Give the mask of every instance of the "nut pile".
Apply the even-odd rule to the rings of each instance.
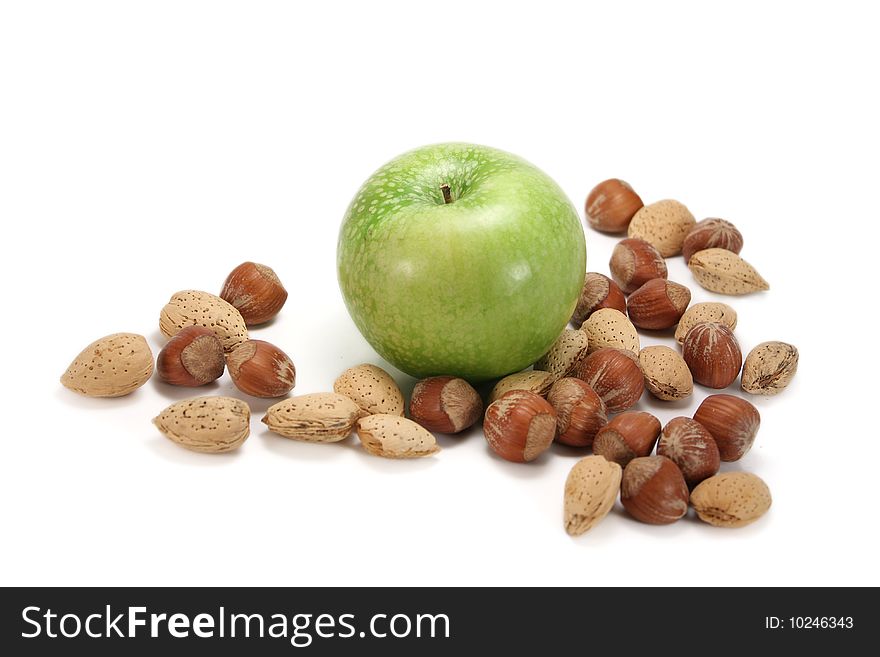
[[[263,398],[284,397],[294,388],[296,374],[293,362],[281,349],[267,342],[249,338],[248,328],[266,323],[277,315],[287,299],[287,293],[274,271],[265,265],[245,261],[230,273],[219,296],[198,289],[176,292],[160,312],[159,328],[169,340],[159,353],[154,364],[152,352],[144,336],[130,333],[117,333],[100,338],[88,346],[75,358],[60,379],[65,387],[89,397],[117,397],[129,394],[146,383],[155,371],[160,381],[173,386],[200,387],[216,381],[227,369],[235,386],[244,394]],[[161,433],[177,444],[194,451],[209,453],[222,453],[237,449],[249,436],[250,408],[243,400],[218,396],[201,396],[171,404],[152,421]]]
[[[162,382],[175,386],[198,387],[214,382],[227,370],[234,385],[244,394],[261,398],[286,397],[295,386],[296,370],[290,357],[274,344],[249,337],[249,329],[274,319],[289,296],[274,270],[264,265],[247,261],[230,272],[219,296],[200,290],[177,291],[161,311],[159,323],[162,334],[169,338],[155,361],[145,337],[129,333],[112,334],[90,344],[73,361],[61,378],[63,386],[90,397],[117,397],[129,394],[146,383],[155,371]],[[348,369],[335,380],[333,391],[288,397],[269,407],[262,421],[271,431],[287,438],[318,443],[339,442],[356,432],[366,452],[388,458],[426,457],[440,450],[431,431],[455,434],[475,424],[482,417],[483,401],[471,385],[459,377],[433,377],[417,384],[410,406],[413,420],[404,417],[405,399],[392,376],[375,365],[363,364]],[[199,396],[169,405],[152,421],[161,433],[175,443],[189,450],[205,453],[225,453],[239,448],[250,435],[250,408],[244,400],[220,396]],[[543,379],[543,371],[527,375]],[[549,406],[543,398],[535,396],[543,405]]]
[[[770,289],[755,268],[739,256],[744,236],[731,222],[714,217],[698,222],[683,203],[669,199],[645,205],[630,185],[614,178],[600,183],[590,192],[585,206],[588,224],[601,232],[628,234],[614,248],[609,264],[611,278],[593,271],[586,274],[582,293],[571,320],[588,337],[587,355],[572,361],[566,374],[586,383],[604,403],[608,421],[590,424],[592,453],[574,465],[565,486],[564,526],[571,535],[581,534],[601,520],[610,510],[618,491],[623,507],[634,519],[651,524],[669,524],[685,516],[692,505],[699,519],[718,527],[742,527],[760,518],[772,502],[767,485],[754,474],[742,472],[719,473],[722,463],[740,460],[753,445],[761,420],[756,406],[740,396],[722,393],[706,396],[692,418],[676,416],[664,425],[650,413],[631,410],[646,388],[657,400],[672,401],[689,398],[695,384],[716,390],[727,389],[739,377],[743,392],[758,395],[776,395],[788,385],[797,370],[798,352],[793,345],[777,341],[760,343],[745,358],[735,335],[737,312],[724,302],[691,303],[691,291],[681,283],[669,281],[666,258],[682,254],[698,285],[717,294],[740,295]],[[681,352],[665,344],[640,348],[638,329],[673,331]],[[548,396],[560,416],[564,411]],[[548,369],[539,360],[534,369]]]
[[[587,223],[598,231],[628,234],[615,247],[609,263],[609,275],[587,271],[571,323],[531,369],[497,380],[486,403],[470,383],[454,376],[434,376],[416,382],[408,404],[393,377],[375,364],[361,364],[340,373],[331,390],[289,397],[297,374],[292,360],[277,346],[249,337],[249,329],[274,319],[288,295],[273,269],[249,261],[232,270],[219,295],[189,289],[174,294],[160,313],[160,331],[169,339],[155,361],[145,338],[120,332],[95,341],[78,354],[60,380],[64,386],[90,397],[115,397],[129,394],[148,381],[155,370],[161,382],[177,386],[200,387],[219,379],[226,370],[241,393],[262,398],[284,398],[268,408],[262,421],[271,432],[290,439],[319,443],[340,442],[355,433],[367,454],[394,459],[427,457],[441,450],[434,434],[457,434],[481,422],[487,446],[501,458],[518,464],[536,460],[555,443],[591,452],[571,468],[564,489],[564,528],[571,536],[584,533],[608,515],[618,498],[628,514],[641,522],[666,525],[681,519],[692,506],[698,518],[714,526],[740,527],[759,519],[771,506],[770,490],[758,476],[743,472],[721,472],[722,464],[741,459],[753,445],[761,421],[757,408],[741,396],[717,392],[706,397],[692,417],[675,417],[664,425],[651,413],[633,409],[646,391],[667,403],[690,398],[696,385],[723,391],[740,378],[742,391],[756,395],[774,395],[786,388],[797,371],[798,353],[794,346],[777,340],[756,345],[745,357],[735,334],[738,313],[720,301],[692,303],[692,292],[685,284],[668,280],[667,258],[682,254],[698,285],[714,293],[736,295],[768,290],[768,283],[739,255],[744,237],[730,221],[712,218],[698,222],[684,204],[671,199],[645,205],[629,184],[613,178],[597,185],[586,200]],[[152,421],[161,433],[180,446],[197,452],[222,453],[238,449],[249,436],[250,408],[244,400],[218,396],[199,396],[170,405]],[[639,330],[668,331],[671,345],[641,346]]]

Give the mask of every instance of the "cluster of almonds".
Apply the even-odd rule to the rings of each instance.
[[[439,451],[435,437],[428,429],[452,434],[465,428],[450,421],[444,413],[445,405],[467,404],[474,401],[472,394],[480,406],[472,420],[464,419],[472,425],[481,413],[482,403],[475,390],[463,380],[450,377],[437,377],[417,385],[412,394],[411,409],[428,411],[436,410],[436,414],[425,417],[411,412],[413,419],[404,418],[404,396],[391,375],[379,367],[371,364],[362,364],[345,370],[334,382],[333,392],[315,393],[289,398],[270,407],[262,420],[270,430],[288,438],[319,443],[340,442],[355,430],[364,449],[370,454],[388,458],[412,458],[428,456]],[[436,403],[436,408],[429,409],[428,396]]]

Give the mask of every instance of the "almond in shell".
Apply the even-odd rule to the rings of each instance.
[[[799,360],[799,352],[795,346],[784,342],[776,341],[768,341],[758,345],[748,354],[743,365],[741,385],[746,392],[762,395],[773,395],[777,394],[786,388],[796,374]]]
[[[769,285],[753,266],[733,252],[720,248],[709,248],[693,254],[688,262],[688,266],[698,283],[707,290],[721,294],[732,295],[742,295],[769,289]]]
[[[176,292],[162,310],[160,316],[160,330],[167,337],[172,337],[185,327],[195,325],[211,329],[220,340],[226,353],[230,352],[241,343],[248,339],[248,331],[244,320],[238,310],[220,297],[206,292],[194,290]]]
[[[604,457],[595,455],[583,458],[573,466],[566,480],[564,491],[564,528],[569,535],[576,536],[584,533],[603,519],[612,509],[620,487],[622,470],[618,464],[607,461]]]
[[[583,331],[571,329],[565,329],[557,339],[546,354],[534,364],[534,370],[549,372],[555,381],[568,375],[586,354],[588,347],[588,335]]]
[[[223,453],[235,450],[246,440],[249,434],[250,409],[246,403],[235,398],[214,396],[206,396],[180,401],[168,407],[152,421],[162,434],[179,445],[192,451],[207,453]]]
[[[545,398],[556,379],[550,372],[535,370],[530,370],[509,375],[498,381],[491,391],[489,398],[489,405],[497,400],[506,393],[512,390],[526,390]]]
[[[671,401],[683,399],[689,396],[693,390],[693,377],[687,365],[681,355],[669,347],[658,345],[642,348],[639,354],[639,361],[645,380],[645,386],[656,398],[666,401]]]
[[[342,441],[350,435],[359,419],[364,416],[364,411],[356,403],[346,396],[335,393],[314,393],[289,398],[270,406],[262,421],[273,432],[288,438],[310,442],[325,443]]]
[[[679,344],[683,343],[688,331],[696,324],[706,322],[712,322],[724,324],[732,331],[737,327],[737,315],[735,310],[727,304],[719,302],[702,302],[693,305],[686,310],[679,321],[674,335]]]
[[[687,207],[678,201],[667,199],[644,206],[633,216],[628,228],[628,237],[642,239],[653,245],[664,258],[680,254],[686,236],[696,224],[696,220]]]
[[[403,395],[391,375],[378,366],[370,364],[362,364],[348,369],[339,376],[334,383],[334,392],[350,398],[356,403],[368,414],[376,414],[380,413],[403,416],[405,404]]]
[[[606,347],[613,347],[629,351],[633,354],[638,354],[640,346],[639,336],[633,323],[620,311],[606,307],[595,312],[584,322],[580,329],[588,335],[588,354]]]
[[[144,384],[152,375],[154,366],[152,353],[146,339],[141,335],[130,333],[117,333],[100,338],[86,347],[71,363],[60,379],[62,384],[69,389],[89,397],[119,397],[129,394]]]
[[[414,421],[392,414],[379,414],[368,415],[357,422],[357,434],[364,448],[367,452],[376,456],[399,459],[429,456],[440,451],[433,434]]]
[[[727,472],[718,474],[703,481],[691,492],[690,501],[700,519],[714,526],[735,528],[745,526],[757,520],[769,510],[772,500],[769,488],[764,481],[754,474],[743,472]]]

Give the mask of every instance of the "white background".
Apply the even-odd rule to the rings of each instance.
[[[243,3],[156,2],[4,3],[0,12],[0,221],[3,227],[2,415],[0,583],[7,584],[208,585],[456,584],[879,585],[877,554],[876,318],[878,131],[876,18],[867,3],[631,3],[399,2]],[[718,530],[690,518],[668,527],[642,526],[617,508],[599,527],[574,540],[562,530],[561,488],[577,453],[555,448],[531,465],[508,464],[490,454],[478,429],[460,438],[441,437],[442,453],[416,462],[387,461],[364,454],[355,438],[338,445],[305,445],[269,434],[258,420],[270,402],[253,400],[252,436],[235,456],[189,454],[161,436],[149,422],[166,404],[194,393],[153,382],[119,400],[89,400],[63,389],[57,380],[75,354],[95,338],[117,331],[140,332],[159,350],[158,312],[173,292],[190,287],[217,292],[230,268],[248,259],[274,266],[291,293],[281,318],[253,336],[273,341],[292,355],[298,370],[296,393],[328,390],[342,369],[364,361],[382,364],[348,319],[335,279],[335,243],[339,222],[354,191],[375,168],[405,149],[445,140],[474,141],[516,152],[553,175],[579,207],[595,182],[616,175],[630,181],[647,202],[669,197],[684,201],[698,218],[717,215],[734,221],[745,235],[743,255],[772,283],[770,292],[734,300],[744,353],[762,340],[789,340],[801,349],[801,368],[791,388],[776,398],[755,400],[764,418],[755,449],[739,464],[767,480],[775,499],[768,516],[745,530]],[[604,272],[615,240],[587,229],[588,269]],[[694,410],[707,391],[699,387],[689,403],[665,406],[646,397],[639,405],[665,420]],[[697,286],[679,258],[669,260],[670,278],[692,286],[695,301],[717,299]],[[236,394],[226,376],[210,393]],[[414,381],[393,371],[406,392]]]

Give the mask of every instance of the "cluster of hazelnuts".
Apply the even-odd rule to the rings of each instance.
[[[268,398],[282,397],[292,390],[295,384],[295,367],[289,356],[277,346],[263,340],[245,339],[237,343],[230,349],[210,326],[195,324],[183,328],[173,335],[158,355],[156,366],[157,375],[164,382],[175,386],[200,387],[217,380],[227,368],[234,384],[242,392],[255,397]],[[234,269],[227,278],[218,297],[233,307],[240,315],[237,319],[249,328],[265,324],[274,318],[285,304],[288,294],[275,272],[269,266],[246,261]],[[198,293],[210,299],[212,295]]]

